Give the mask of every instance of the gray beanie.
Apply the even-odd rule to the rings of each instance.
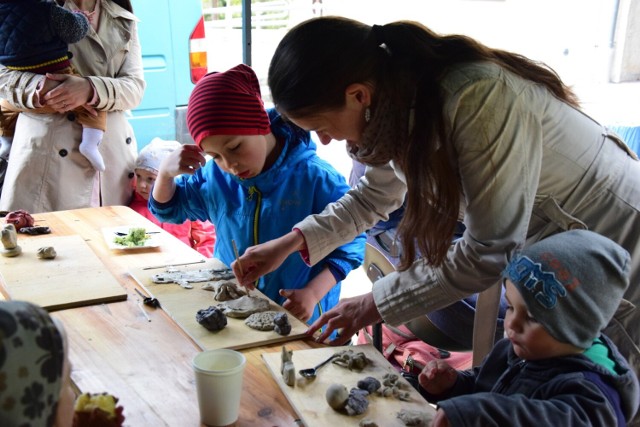
[[[170,153],[182,145],[178,141],[164,140],[156,137],[147,145],[139,153],[135,163],[135,169],[143,169],[151,172],[158,173],[161,162]]]
[[[588,348],[613,316],[629,283],[630,256],[627,251],[608,238],[587,230],[571,230],[554,235],[533,244],[514,257],[503,272],[503,276],[511,280],[519,291],[533,317],[558,341],[572,344],[580,348]]]

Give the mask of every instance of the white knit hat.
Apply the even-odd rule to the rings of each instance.
[[[151,172],[158,173],[161,162],[170,153],[182,145],[177,141],[165,140],[156,137],[140,151],[136,160],[135,169],[143,169]]]

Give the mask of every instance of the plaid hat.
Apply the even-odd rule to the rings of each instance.
[[[135,169],[143,169],[154,173],[158,173],[161,162],[170,153],[182,145],[178,141],[164,140],[156,137],[147,145],[139,153],[135,163]]]
[[[214,135],[265,135],[270,133],[269,119],[263,104],[258,80],[253,70],[246,65],[241,64],[224,72],[207,74],[198,82],[192,92],[188,103],[187,124],[190,133],[198,146],[204,138]]]
[[[504,277],[510,279],[519,291],[533,317],[558,341],[572,344],[580,348],[589,348],[593,341],[612,318],[629,284],[630,257],[628,252],[610,239],[593,232],[585,230],[571,230],[554,235],[533,244],[514,257],[503,273]]]

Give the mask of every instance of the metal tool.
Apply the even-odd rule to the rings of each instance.
[[[337,357],[337,354],[335,354],[330,357],[324,361],[312,368],[305,369],[299,370],[299,374],[304,377],[309,379],[314,378],[316,377],[318,369],[325,365]]]

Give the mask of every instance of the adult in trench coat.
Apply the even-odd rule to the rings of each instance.
[[[136,107],[141,101],[145,87],[140,48],[137,32],[137,19],[133,14],[128,0],[99,0],[83,2],[79,0],[60,1],[65,8],[72,10],[88,7],[93,10],[92,27],[85,38],[71,46],[72,63],[80,74],[90,81],[95,90],[93,98],[88,100],[97,110],[107,111],[107,128],[100,149],[106,165],[106,172],[98,173],[78,150],[82,128],[76,121],[73,113],[53,114],[21,113],[17,124],[4,185],[0,199],[0,210],[24,209],[32,213],[63,210],[100,205],[126,205],[131,195],[137,146],[133,131],[126,118],[126,111]],[[34,108],[39,85],[44,76],[27,72],[15,71],[0,67],[0,96],[22,108]],[[59,98],[50,100],[61,110],[71,110],[87,101],[74,96],[68,81],[63,81],[58,88],[70,88],[59,92]],[[66,109],[59,106],[61,99],[65,101]]]

